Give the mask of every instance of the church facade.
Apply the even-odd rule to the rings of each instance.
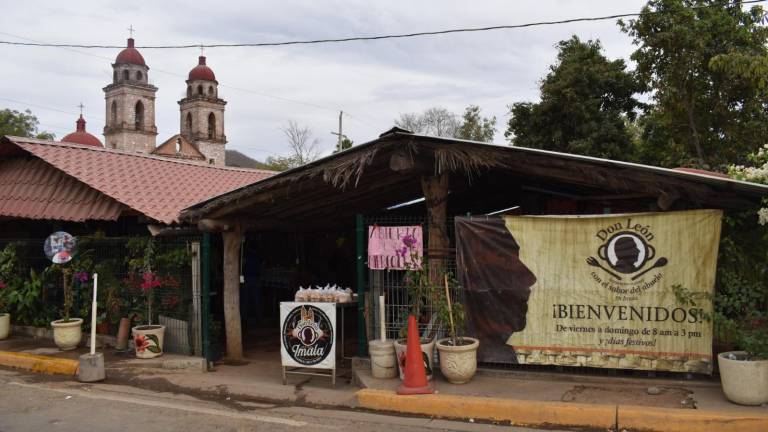
[[[180,110],[180,133],[169,138],[157,145],[157,127],[155,121],[155,101],[158,88],[149,83],[149,68],[140,52],[136,49],[134,39],[129,37],[126,47],[117,56],[112,66],[113,72],[112,82],[103,88],[105,98],[106,120],[104,130],[104,148],[191,160],[218,166],[225,166],[225,149],[227,141],[224,129],[224,115],[226,102],[219,97],[217,80],[212,69],[206,65],[206,56],[200,56],[197,65],[188,73],[186,96],[178,102]],[[78,121],[77,133],[69,134],[63,141],[89,145],[100,144],[98,139],[85,132],[85,120],[81,117]]]

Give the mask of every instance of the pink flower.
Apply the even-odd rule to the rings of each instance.
[[[141,289],[146,293],[153,288],[159,287],[161,284],[159,280],[154,273],[150,272],[145,272],[142,274],[142,278],[143,282],[140,285]]]
[[[415,236],[408,234],[410,235],[403,236],[402,241],[408,249],[411,249],[416,245],[417,241],[415,237]]]
[[[6,284],[2,281],[0,281],[0,289],[4,289],[6,288]]]
[[[134,338],[134,342],[136,349],[137,352],[144,352],[147,347],[149,347],[150,343],[148,339],[143,335],[139,334],[137,334]]]

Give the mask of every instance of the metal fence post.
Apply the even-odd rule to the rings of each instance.
[[[211,359],[210,338],[210,250],[211,246],[210,237],[210,233],[204,232],[202,238],[201,258],[202,276],[201,305],[202,354],[208,363]]]
[[[192,316],[193,344],[193,354],[196,356],[202,356],[202,335],[201,331],[202,319],[202,313],[201,302],[202,298],[201,287],[201,270],[200,241],[193,241],[191,244],[191,261],[192,283],[192,301],[193,311]]]
[[[367,355],[366,327],[365,318],[365,282],[364,273],[365,239],[365,229],[363,216],[357,213],[356,218],[356,279],[358,298],[358,355],[362,357]]]

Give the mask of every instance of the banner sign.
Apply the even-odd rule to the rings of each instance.
[[[420,266],[420,262],[423,255],[423,231],[420,225],[414,226],[369,226],[368,239],[368,267],[375,270],[392,269],[401,270]]]
[[[683,287],[698,295],[713,294],[722,215],[720,210],[695,210],[678,212],[562,217],[512,216],[487,219],[456,218],[458,277],[465,291],[468,333],[480,339],[479,360],[488,362],[712,373],[712,321],[704,318],[712,311],[710,302],[701,301],[695,306],[679,304],[674,293],[674,287]]]
[[[314,303],[296,302],[280,302],[281,335],[281,356],[282,366],[330,369],[335,369],[335,340],[336,307],[335,303],[323,302]]]

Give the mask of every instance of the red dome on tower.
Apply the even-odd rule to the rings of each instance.
[[[138,50],[134,48],[134,38],[128,38],[127,43],[127,47],[120,52],[116,58],[115,63],[118,64],[131,64],[143,66],[146,66],[143,56],[139,52]]]
[[[206,65],[206,56],[199,56],[199,64],[190,71],[188,76],[188,80],[200,80],[215,81],[215,75],[211,68]]]
[[[78,144],[94,146],[99,147],[103,147],[103,145],[99,139],[85,130],[86,122],[81,113],[80,117],[76,123],[76,131],[65,136],[61,141],[66,142]]]

